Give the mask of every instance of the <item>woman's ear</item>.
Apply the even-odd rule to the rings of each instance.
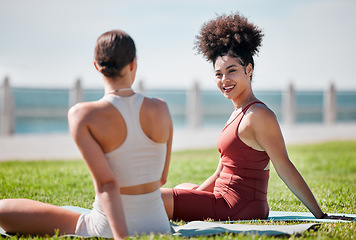
[[[253,67],[251,63],[249,63],[246,67],[246,74],[249,76],[247,77],[251,77],[253,72]]]
[[[137,57],[133,58],[135,59],[130,63],[130,71],[131,71],[135,70],[136,72],[137,66]]]

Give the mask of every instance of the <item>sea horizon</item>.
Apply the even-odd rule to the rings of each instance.
[[[68,133],[67,112],[70,106],[70,89],[58,89],[28,88],[12,87],[12,93],[14,100],[16,117],[14,134]],[[218,127],[223,126],[234,109],[231,101],[227,99],[217,90],[201,90],[200,94],[201,110],[201,120],[199,126],[203,128],[210,127]],[[295,120],[297,124],[323,123],[324,99],[324,90],[296,90],[295,94],[296,112]],[[166,101],[170,110],[175,128],[182,129],[189,127],[188,122],[189,90],[179,89],[147,89],[143,93],[149,97],[157,97]],[[352,122],[356,121],[356,90],[336,90],[336,102],[337,108],[335,123]],[[283,124],[282,104],[283,90],[255,90],[254,92],[257,98],[263,102],[274,111],[279,122]],[[102,97],[104,93],[103,89],[84,89],[83,94],[83,101],[93,101],[98,100]]]

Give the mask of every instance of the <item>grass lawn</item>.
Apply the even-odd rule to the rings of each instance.
[[[70,205],[89,208],[94,200],[94,192],[91,177],[83,161],[79,160],[63,161],[5,162],[0,163],[0,199],[7,198],[28,198],[57,205]],[[298,145],[288,146],[289,156],[310,187],[324,211],[330,213],[347,213],[356,214],[356,141],[344,141],[310,145]],[[197,150],[177,152],[173,152],[168,181],[165,187],[172,187],[183,182],[200,183],[213,173],[218,163],[219,155],[216,149],[207,149],[205,150]],[[272,166],[268,194],[270,210],[281,211],[308,211],[304,206],[287,188],[277,175]],[[291,236],[291,239],[356,239],[356,222],[350,223],[323,223],[318,231],[309,231],[301,236]],[[249,235],[245,236],[239,235],[226,234],[213,238],[222,239],[240,238],[245,239],[270,239],[270,237]],[[146,239],[162,238],[162,236],[146,236]],[[256,224],[288,224],[283,222],[263,223]],[[164,239],[179,238],[170,236],[163,236]],[[13,239],[19,239],[15,235]]]

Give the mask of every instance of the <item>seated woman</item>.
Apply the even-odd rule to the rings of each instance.
[[[94,102],[80,103],[71,108],[68,115],[70,131],[88,167],[93,179],[96,195],[91,214],[81,214],[59,207],[27,199],[12,199],[0,200],[0,225],[6,232],[25,234],[44,234],[53,235],[58,228],[60,234],[74,234],[86,237],[103,237],[121,239],[129,235],[156,233],[170,233],[170,223],[165,211],[159,188],[166,182],[170,160],[172,137],[172,121],[167,105],[161,100],[147,98],[131,89],[134,82],[137,68],[135,44],[131,37],[121,30],[113,30],[105,33],[98,38],[95,49],[95,67],[103,75],[105,94],[103,98]]]
[[[230,98],[235,109],[225,126],[218,140],[217,146],[221,156],[216,172],[199,186],[192,184],[182,184],[173,189],[161,189],[162,195],[169,218],[187,221],[211,218],[217,220],[260,219],[267,219],[269,212],[269,207],[267,201],[267,192],[269,176],[270,160],[273,164],[279,176],[296,196],[300,199],[316,218],[322,218],[326,216],[320,208],[311,191],[302,177],[288,157],[283,137],[275,115],[266,105],[255,97],[251,85],[254,68],[254,61],[253,57],[258,51],[262,41],[263,35],[262,31],[244,17],[237,14],[221,15],[204,24],[197,39],[196,46],[198,52],[203,54],[207,60],[213,64],[217,87],[228,100]]]

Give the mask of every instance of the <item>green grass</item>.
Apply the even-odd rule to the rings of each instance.
[[[6,162],[0,163],[0,199],[7,198],[29,198],[57,205],[71,205],[90,208],[94,198],[94,192],[91,177],[83,161],[75,160],[71,161],[60,161]],[[329,213],[356,213],[356,141],[347,141],[345,142],[333,142],[311,145],[302,145],[288,146],[289,156],[312,190],[323,210]],[[173,152],[168,181],[165,187],[172,187],[183,182],[201,183],[215,171],[220,157],[216,149],[208,149],[177,152]],[[303,204],[291,193],[277,175],[272,166],[268,194],[268,199],[271,210],[282,211],[307,211]],[[351,223],[323,223],[317,231],[308,231],[299,237],[291,235],[290,239],[334,239],[356,239],[356,222]],[[265,236],[241,235],[226,234],[215,238],[220,239],[243,238],[241,239],[271,239]],[[147,236],[146,239],[162,238],[160,236]],[[270,222],[268,224],[288,224],[281,222]],[[165,239],[178,238],[165,235]],[[14,239],[21,238],[14,235]],[[261,222],[257,224],[266,224]]]

